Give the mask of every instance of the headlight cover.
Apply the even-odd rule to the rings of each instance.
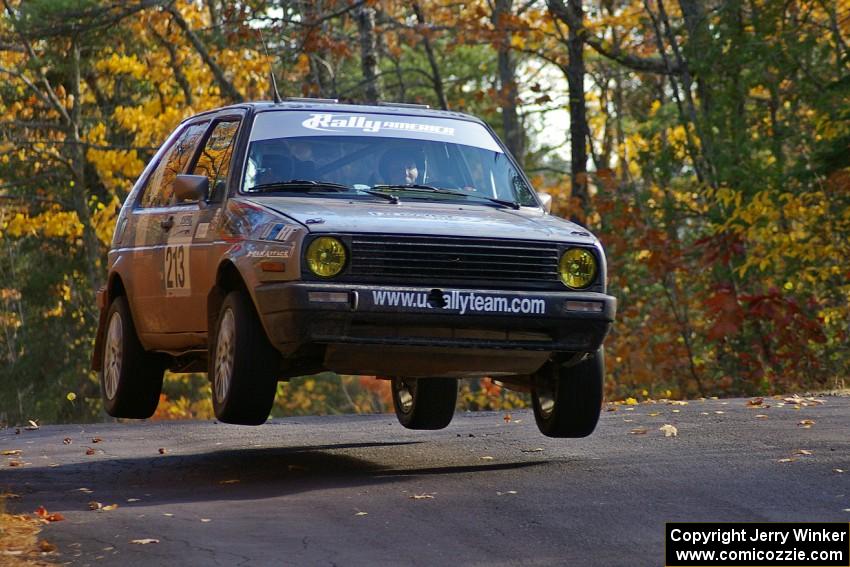
[[[570,248],[563,253],[559,263],[559,271],[562,282],[568,287],[572,289],[582,289],[587,287],[592,284],[595,279],[598,270],[596,258],[593,253],[584,248]]]
[[[347,255],[346,250],[342,242],[336,238],[324,236],[316,239],[311,242],[308,247],[305,255],[307,264],[312,273],[320,277],[327,278],[333,277],[339,274],[345,266]]]

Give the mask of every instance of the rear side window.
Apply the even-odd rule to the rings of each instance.
[[[209,179],[209,201],[219,201],[224,197],[236,133],[239,125],[239,121],[225,121],[216,123],[202,151],[199,156],[193,171],[194,175],[206,175]]]
[[[189,125],[165,153],[148,179],[145,189],[140,201],[140,207],[165,207],[171,204],[173,192],[173,186],[176,175],[183,173],[198,144],[206,130],[208,122]]]

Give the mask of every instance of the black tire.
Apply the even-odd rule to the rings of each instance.
[[[392,378],[392,391],[393,403],[398,420],[405,428],[417,430],[434,430],[446,428],[452,420],[457,400],[458,382],[457,378],[432,378],[416,379]]]
[[[218,420],[227,423],[245,425],[260,425],[266,421],[273,405],[277,386],[277,373],[280,362],[279,354],[270,343],[250,300],[243,292],[233,291],[226,296],[219,314],[209,355],[210,375],[214,411]]]
[[[104,410],[111,416],[121,418],[144,419],[151,417],[156,410],[160,397],[166,361],[162,355],[146,352],[139,341],[132,318],[127,300],[124,296],[118,296],[112,302],[107,313],[107,327],[104,335],[103,360],[102,369],[99,373]]]
[[[575,366],[566,367],[547,364],[538,374],[535,387],[532,392],[532,397],[535,419],[540,432],[549,437],[562,438],[579,438],[588,436],[594,431],[600,415],[603,398],[603,387],[605,370],[604,351],[601,347],[598,351]]]

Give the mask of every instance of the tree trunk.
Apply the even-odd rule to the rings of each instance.
[[[569,97],[572,197],[578,201],[581,213],[571,215],[574,220],[584,221],[591,210],[588,188],[587,163],[587,138],[588,130],[586,116],[586,106],[584,90],[585,67],[583,55],[584,43],[582,38],[583,30],[583,12],[581,0],[570,0],[566,7],[572,14],[573,20],[578,25],[569,27],[568,42],[568,51],[569,59],[567,70]]]
[[[375,29],[375,10],[367,5],[363,5],[355,13],[359,35],[361,54],[361,68],[365,84],[365,94],[366,102],[374,104],[382,97],[378,77],[378,62]]]
[[[525,154],[525,139],[524,130],[517,111],[518,97],[518,91],[516,79],[516,61],[511,48],[511,32],[505,29],[505,16],[510,15],[513,7],[513,0],[496,0],[492,14],[492,21],[496,30],[500,32],[497,45],[498,67],[500,90],[500,101],[503,124],[505,143],[516,160],[522,165]]]
[[[414,2],[412,8],[419,24],[422,29],[422,42],[432,71],[431,76],[432,84],[440,106],[444,110],[448,110],[449,108],[441,74],[431,42],[425,29],[427,22],[421,7],[418,2]]]

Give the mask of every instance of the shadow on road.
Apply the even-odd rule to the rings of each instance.
[[[403,450],[404,446],[422,443],[415,441],[369,443],[345,443],[314,446],[231,449],[203,453],[154,455],[131,458],[111,458],[101,455],[88,462],[79,462],[49,467],[41,466],[9,471],[0,482],[0,489],[9,488],[19,493],[37,495],[39,503],[53,510],[85,509],[89,501],[124,503],[129,498],[139,498],[145,506],[166,503],[261,499],[329,489],[352,488],[402,482],[420,475],[474,474],[543,465],[545,461],[428,467],[418,466],[423,460]],[[347,449],[369,454],[369,459],[346,454]],[[91,489],[90,493],[79,488]]]

